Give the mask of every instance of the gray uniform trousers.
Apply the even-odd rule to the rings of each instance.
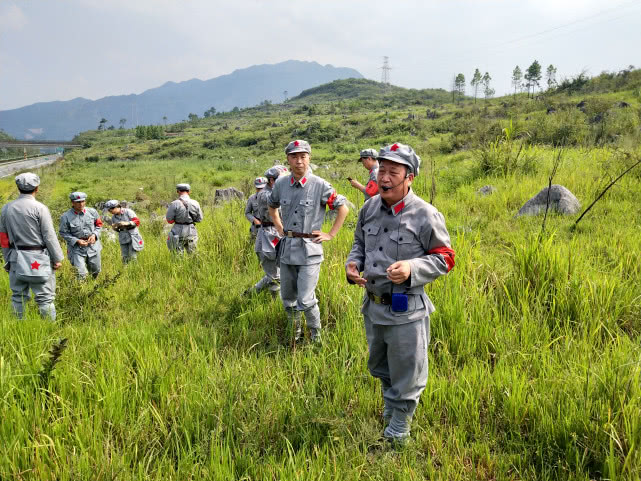
[[[79,279],[85,279],[90,272],[95,279],[101,271],[101,258],[100,254],[89,257],[86,252],[84,252],[79,249],[74,249],[74,251],[69,254],[70,261],[77,271],[77,275]]]
[[[399,325],[390,325],[374,324],[366,313],[364,316],[365,326],[369,352],[368,368],[372,376],[381,380],[384,401],[387,412],[390,408],[397,409],[411,417],[415,410],[421,394],[426,386],[428,375],[428,364],[427,349],[429,342],[429,318]]]
[[[261,252],[256,252],[257,256],[265,274],[254,286],[256,292],[268,287],[270,291],[277,292],[280,288],[278,283],[280,279],[280,274],[279,259],[269,259],[266,255]]]
[[[24,316],[24,304],[29,301],[31,297],[29,290],[33,291],[34,299],[39,309],[41,317],[48,317],[52,320],[56,320],[56,309],[54,304],[56,283],[56,278],[53,272],[48,280],[43,283],[30,283],[19,280],[16,275],[15,270],[15,263],[12,263],[9,274],[9,282],[12,293],[12,307],[15,315],[20,319]]]
[[[124,244],[120,244],[121,254],[123,263],[127,263],[131,261],[136,260],[137,256],[137,252],[133,248],[133,244],[130,240],[130,242]]]
[[[286,264],[281,262],[280,266],[281,282],[281,299],[286,310],[290,312],[295,311],[303,311],[305,314],[307,327],[311,329],[321,329],[320,312],[318,306],[318,302],[315,295],[315,291],[319,278],[321,263],[306,265],[294,265]]]

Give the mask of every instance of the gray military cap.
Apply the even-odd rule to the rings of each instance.
[[[363,158],[371,157],[375,159],[377,158],[378,153],[376,149],[365,149],[360,152],[360,156],[359,161]]]
[[[266,170],[265,174],[265,177],[270,178],[276,179],[282,174],[288,170],[283,166],[281,165],[276,165]]]
[[[36,189],[40,184],[40,180],[39,176],[34,173],[26,172],[28,173],[23,173],[15,177],[15,181],[17,186],[19,190],[26,191],[32,191]]]
[[[176,190],[179,191],[191,191],[190,185],[187,183],[180,183],[176,185]]]
[[[285,154],[291,154],[299,152],[304,152],[311,153],[311,146],[307,141],[303,140],[294,140],[288,144],[285,150]]]
[[[105,203],[105,208],[107,209],[111,209],[121,206],[120,201],[111,199]]]
[[[399,143],[395,143],[384,147],[382,147],[376,159],[381,160],[385,159],[408,166],[409,170],[409,173],[413,173],[415,176],[418,175],[421,162],[420,158],[409,145]]]
[[[265,177],[257,177],[254,182],[254,186],[257,188],[264,188],[266,185],[268,181],[267,180]]]
[[[87,194],[83,192],[72,192],[69,196],[70,200],[73,202],[78,201],[82,201],[87,199]]]

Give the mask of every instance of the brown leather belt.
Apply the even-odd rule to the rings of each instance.
[[[315,238],[316,236],[315,234],[305,233],[296,232],[290,231],[286,231],[285,233],[286,237],[295,238]]]
[[[391,296],[389,293],[378,296],[369,291],[367,291],[367,295],[369,299],[373,302],[377,304],[388,305],[392,305]]]
[[[262,224],[258,227],[270,227],[276,225],[272,222],[265,221],[260,223]]]
[[[191,222],[187,223],[175,222],[176,225],[192,225],[195,223]]]

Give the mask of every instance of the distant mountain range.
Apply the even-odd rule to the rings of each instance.
[[[273,65],[259,65],[237,70],[230,74],[207,80],[194,79],[182,82],[168,82],[161,86],[136,94],[105,97],[94,101],[82,98],[65,101],[42,102],[11,110],[0,111],[0,129],[18,139],[35,139],[68,140],[80,132],[97,128],[102,118],[108,119],[105,128],[111,125],[118,129],[121,119],[126,119],[125,128],[143,125],[180,122],[192,113],[202,116],[204,112],[213,107],[219,112],[256,105],[266,100],[276,103],[283,101],[286,91],[288,97],[293,97],[307,89],[340,79],[364,77],[357,71],[350,68],[337,68],[330,65],[323,66],[317,63],[291,60]]]

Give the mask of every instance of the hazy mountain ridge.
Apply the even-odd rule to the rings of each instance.
[[[167,82],[160,86],[135,94],[104,97],[95,101],[79,97],[68,101],[41,102],[16,109],[0,111],[0,129],[17,138],[40,138],[66,140],[83,131],[96,128],[102,117],[108,119],[106,127],[112,125],[118,129],[120,119],[126,119],[125,127],[129,128],[139,124],[161,124],[164,116],[169,124],[186,118],[190,112],[201,115],[212,106],[221,111],[255,105],[265,100],[279,102],[283,100],[285,90],[289,98],[295,96],[304,90],[339,79],[363,77],[355,69],[335,67],[316,63],[291,60],[277,64],[264,64],[236,70],[229,74],[207,80],[193,79],[182,82]]]

